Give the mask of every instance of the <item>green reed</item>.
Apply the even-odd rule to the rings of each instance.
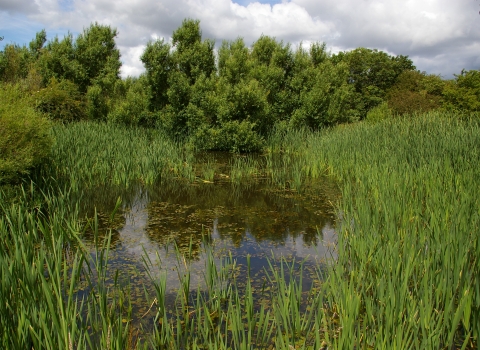
[[[130,338],[128,322],[122,322],[129,315],[123,310],[119,310],[118,303],[122,303],[125,299],[103,288],[105,278],[102,269],[106,268],[105,248],[109,244],[97,247],[97,259],[92,261],[81,243],[82,228],[78,223],[77,209],[70,207],[69,191],[53,190],[37,193],[32,185],[16,203],[7,204],[0,193],[0,267],[2,274],[0,289],[0,323],[2,331],[0,341],[1,349],[92,349],[96,348],[111,349],[125,349]],[[82,288],[90,291],[81,298],[79,292]],[[91,225],[98,227],[95,220]],[[95,273],[95,281],[91,278]]]
[[[302,291],[303,264],[288,263],[283,259],[277,262],[271,261],[267,271],[269,278],[267,290],[260,293],[253,288],[249,273],[240,281],[236,279],[235,270],[236,262],[229,256],[216,260],[211,249],[207,249],[205,263],[205,288],[184,288],[185,284],[190,285],[190,270],[181,268],[183,264],[180,260],[178,268],[183,272],[177,274],[181,283],[173,307],[166,304],[165,284],[166,276],[162,275],[157,278],[150,275],[155,284],[156,295],[154,299],[157,311],[154,320],[154,330],[152,336],[148,337],[150,346],[157,349],[268,349],[274,347],[278,349],[290,349],[293,344],[295,348],[316,349],[321,345],[315,332],[317,321],[322,319],[322,295]],[[302,301],[308,305],[304,308],[299,308]],[[147,266],[151,266],[151,260],[146,260]],[[247,271],[249,271],[249,260],[247,256]],[[295,273],[301,277],[294,278]],[[177,256],[182,257],[177,250]]]
[[[239,155],[233,157],[230,162],[230,178],[233,184],[237,184],[249,182],[257,179],[262,177],[263,167],[257,156],[248,155]]]
[[[191,286],[189,260],[191,249],[183,253],[177,248],[177,274],[180,284],[173,306],[167,302],[166,276],[150,274],[155,291],[149,310],[142,317],[151,318],[154,327],[139,328],[132,326],[132,305],[129,295],[130,285],[121,283],[118,270],[114,275],[113,281],[107,281],[112,274],[108,263],[110,234],[102,242],[98,236],[99,224],[96,215],[83,227],[79,226],[76,208],[66,208],[71,202],[66,191],[64,196],[55,197],[49,194],[25,193],[25,199],[13,205],[1,205],[0,230],[1,245],[0,264],[2,275],[0,294],[4,302],[0,306],[0,324],[2,328],[1,347],[5,349],[134,349],[145,348],[168,349],[243,349],[266,348],[273,343],[279,349],[289,349],[288,345],[309,339],[314,344],[312,331],[315,318],[312,313],[319,309],[317,301],[309,307],[309,316],[303,316],[297,305],[303,294],[301,282],[291,279],[287,286],[283,264],[279,273],[275,264],[271,264],[270,282],[280,287],[270,288],[257,298],[248,275],[243,283],[237,282],[236,263],[231,255],[219,259],[209,247],[205,252],[204,287]],[[82,245],[81,237],[86,229],[95,233],[96,250],[91,255]],[[48,205],[30,207],[30,198],[40,198]],[[271,307],[262,304],[265,299],[273,300]],[[146,267],[152,266],[145,254]],[[285,265],[291,273],[294,267]],[[294,309],[293,317],[287,315]]]
[[[85,186],[91,187],[97,185],[122,185],[128,187],[131,183],[138,182],[146,184],[153,184],[165,179],[184,178],[194,182],[195,177],[193,166],[193,153],[189,150],[172,141],[160,131],[140,128],[129,128],[111,124],[101,123],[82,122],[65,125],[56,125],[54,129],[54,135],[56,142],[51,154],[50,161],[43,169],[43,173],[35,175],[39,177],[52,177],[56,179],[66,179],[73,188]]]
[[[305,141],[307,147],[297,161],[299,165],[308,164],[305,174],[313,178],[319,169],[324,169],[341,184],[342,198],[338,205],[338,223],[337,262],[331,266],[326,286],[327,313],[331,316],[327,326],[329,330],[329,347],[341,349],[353,347],[388,349],[393,348],[431,349],[458,347],[475,347],[480,333],[480,283],[479,277],[480,237],[479,233],[480,215],[479,195],[480,189],[480,127],[477,120],[460,120],[458,116],[432,113],[385,121],[377,124],[360,123],[306,136]],[[288,154],[289,146],[286,142],[283,146]]]
[[[346,348],[411,349],[477,348],[480,331],[480,234],[479,186],[480,126],[476,120],[459,120],[458,116],[433,113],[383,121],[376,124],[359,123],[317,133],[304,131],[278,132],[269,140],[264,164],[250,157],[236,159],[232,165],[232,182],[265,175],[282,188],[296,189],[327,174],[341,184],[342,196],[338,208],[336,261],[328,266],[324,283],[305,290],[302,282],[303,266],[281,260],[267,265],[268,285],[259,293],[253,288],[249,274],[242,281],[236,273],[236,263],[231,257],[217,258],[208,249],[204,276],[206,288],[192,286],[188,262],[178,250],[177,273],[180,283],[173,306],[167,302],[166,276],[151,276],[155,291],[150,305],[152,329],[133,329],[129,285],[121,285],[117,272],[112,285],[107,283],[109,240],[98,242],[93,259],[82,246],[81,237],[85,229],[79,225],[77,192],[84,186],[119,184],[126,186],[138,180],[148,183],[179,177],[194,181],[193,154],[153,131],[87,123],[56,127],[57,144],[50,162],[38,176],[68,179],[73,189],[48,187],[40,192],[29,186],[23,192],[23,197],[13,204],[0,201],[0,267],[2,271],[0,317],[2,349],[71,349],[122,349],[145,348],[168,349],[342,349]],[[93,217],[89,230],[98,234],[98,221]],[[324,279],[319,266],[318,277]]]

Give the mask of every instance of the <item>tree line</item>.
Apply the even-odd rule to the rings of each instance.
[[[301,45],[295,49],[288,43],[263,35],[249,47],[242,38],[223,42],[217,51],[213,40],[203,38],[199,20],[185,19],[180,27],[173,32],[171,43],[162,39],[149,42],[141,57],[146,72],[138,77],[120,78],[120,54],[115,41],[118,32],[109,26],[93,23],[76,37],[71,34],[48,41],[45,30],[40,31],[28,45],[7,44],[0,53],[0,80],[2,103],[0,124],[10,126],[0,128],[2,158],[7,159],[6,153],[19,153],[11,149],[13,130],[22,135],[20,120],[32,125],[32,132],[48,125],[44,120],[67,122],[83,120],[106,121],[128,125],[160,128],[173,137],[183,140],[200,149],[248,152],[260,150],[270,131],[275,128],[304,128],[315,129],[364,120],[376,120],[403,114],[440,109],[470,113],[480,111],[480,71],[463,71],[452,80],[418,71],[408,56],[394,56],[375,49],[360,48],[335,54],[329,53],[324,43],[317,42],[307,48]],[[8,99],[10,107],[4,105]]]

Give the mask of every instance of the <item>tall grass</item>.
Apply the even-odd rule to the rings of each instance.
[[[50,162],[44,167],[43,173],[36,176],[50,177],[67,180],[72,187],[90,187],[104,184],[128,186],[135,182],[150,184],[177,177],[185,178],[192,181],[196,178],[193,169],[193,152],[172,141],[164,134],[156,130],[140,128],[129,128],[113,124],[82,122],[73,124],[55,126],[54,131],[56,142],[50,158]]]
[[[154,331],[149,341],[152,348],[169,349],[269,349],[274,346],[278,349],[290,349],[294,344],[298,348],[319,349],[322,343],[317,335],[318,324],[323,318],[322,293],[314,295],[302,290],[302,279],[303,267],[282,259],[276,263],[272,260],[266,270],[269,280],[263,291],[254,291],[249,274],[240,282],[236,280],[235,273],[236,262],[229,255],[216,262],[212,251],[207,249],[204,275],[206,288],[190,291],[188,287],[178,289],[173,312],[167,313],[169,307],[166,303],[166,275],[157,279],[155,285],[156,314],[154,321]],[[188,286],[190,279],[190,271],[188,267],[179,277],[182,285]],[[307,305],[302,310],[299,305],[308,298]],[[298,269],[300,278],[293,278],[294,271]],[[247,272],[249,269],[249,260],[247,256]]]
[[[316,297],[311,298],[307,313],[299,308],[301,300],[305,300],[307,292],[302,290],[303,281],[291,277],[297,267],[282,260],[277,265],[272,261],[269,271],[270,280],[263,291],[254,291],[249,275],[237,282],[236,263],[230,255],[219,260],[209,248],[205,253],[204,288],[191,286],[189,262],[177,249],[177,272],[180,283],[173,305],[167,299],[166,277],[150,275],[156,291],[149,309],[143,316],[153,328],[133,328],[132,304],[129,295],[129,285],[120,285],[121,270],[114,273],[113,283],[106,281],[113,275],[108,266],[110,235],[103,242],[98,239],[99,223],[95,218],[87,224],[96,237],[96,249],[92,254],[83,247],[81,239],[85,229],[78,225],[78,206],[70,209],[69,191],[49,191],[37,194],[32,186],[17,203],[0,205],[0,268],[2,272],[0,295],[3,301],[0,305],[1,349],[138,349],[142,348],[169,349],[243,349],[266,348],[274,343],[278,349],[289,349],[289,344],[315,344],[313,326],[321,304]],[[185,254],[192,255],[192,244]],[[265,306],[262,301],[267,299],[270,305]],[[146,255],[147,269],[151,263]],[[32,207],[32,203],[40,203]]]
[[[1,328],[0,343],[2,349],[123,349],[128,348],[130,338],[129,331],[129,324],[121,321],[129,315],[117,305],[122,299],[104,288],[105,275],[101,273],[107,264],[105,245],[98,247],[95,261],[90,258],[89,253],[84,250],[80,238],[81,230],[75,208],[69,208],[71,200],[55,191],[57,195],[53,196],[48,192],[36,194],[32,186],[17,203],[9,204],[0,199],[0,268],[1,272],[0,295],[0,324]],[[78,291],[83,287],[90,289],[89,293],[83,297],[78,296]],[[32,208],[32,197],[43,204]],[[91,281],[92,271],[96,271],[97,280]]]
[[[330,347],[339,349],[355,347],[368,348],[396,348],[433,349],[459,347],[475,347],[480,333],[480,271],[479,267],[480,247],[480,196],[480,127],[477,120],[460,120],[458,116],[431,113],[400,119],[393,119],[374,124],[365,123],[342,127],[319,134],[306,135],[304,143],[307,147],[297,162],[307,164],[306,175],[314,177],[313,169],[325,169],[342,185],[342,199],[339,204],[338,244],[338,260],[329,271],[327,299],[333,323],[338,316],[338,335],[329,340]],[[287,152],[296,150],[284,142]]]

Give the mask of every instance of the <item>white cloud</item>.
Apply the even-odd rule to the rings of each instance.
[[[325,41],[332,51],[353,49],[360,46],[381,49],[393,54],[409,55],[419,69],[449,77],[463,69],[480,69],[477,50],[480,43],[480,20],[478,3],[470,0],[405,0],[284,0],[272,5],[270,1],[255,2],[251,1],[240,1],[243,5],[226,0],[35,0],[33,7],[31,1],[21,0],[0,0],[0,13],[6,14],[13,19],[17,16],[28,16],[32,22],[46,27],[48,34],[61,28],[77,33],[94,21],[116,27],[119,32],[117,43],[121,51],[124,64],[122,75],[139,74],[143,68],[138,59],[145,44],[154,37],[163,37],[168,39],[184,18],[200,19],[204,37],[215,39],[219,45],[222,39],[232,40],[241,36],[249,45],[263,34],[272,36],[296,46],[300,42]]]
[[[122,53],[122,62],[123,62],[121,70],[121,75],[125,77],[130,76],[138,76],[144,71],[143,66],[140,60],[140,57],[145,49],[146,45],[140,45],[133,47],[129,47],[119,46],[119,48]]]

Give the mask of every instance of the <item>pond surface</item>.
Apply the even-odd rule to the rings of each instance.
[[[101,222],[106,221],[118,197],[122,198],[122,206],[114,217],[109,258],[109,271],[119,271],[120,281],[131,286],[131,296],[138,308],[136,312],[143,314],[148,308],[144,290],[151,291],[153,286],[145,268],[145,261],[149,262],[151,277],[156,278],[166,274],[167,282],[167,292],[174,296],[179,286],[179,275],[187,264],[191,272],[191,289],[203,288],[206,261],[205,249],[211,249],[217,261],[229,254],[236,260],[239,279],[246,275],[247,255],[250,262],[250,273],[254,283],[265,281],[265,270],[269,261],[277,264],[281,257],[290,262],[303,262],[305,271],[303,281],[305,290],[309,289],[315,277],[314,269],[325,264],[327,260],[335,258],[333,248],[335,241],[333,202],[335,194],[334,186],[325,180],[319,180],[314,184],[306,185],[298,192],[270,185],[267,179],[257,177],[239,184],[233,184],[228,177],[228,161],[215,164],[215,176],[209,181],[203,180],[201,174],[194,183],[172,181],[167,184],[146,188],[140,184],[124,191],[103,188],[94,190],[85,196],[84,201],[95,204]],[[84,243],[94,251],[94,238],[86,234]],[[188,259],[179,261],[177,252],[185,254]]]

